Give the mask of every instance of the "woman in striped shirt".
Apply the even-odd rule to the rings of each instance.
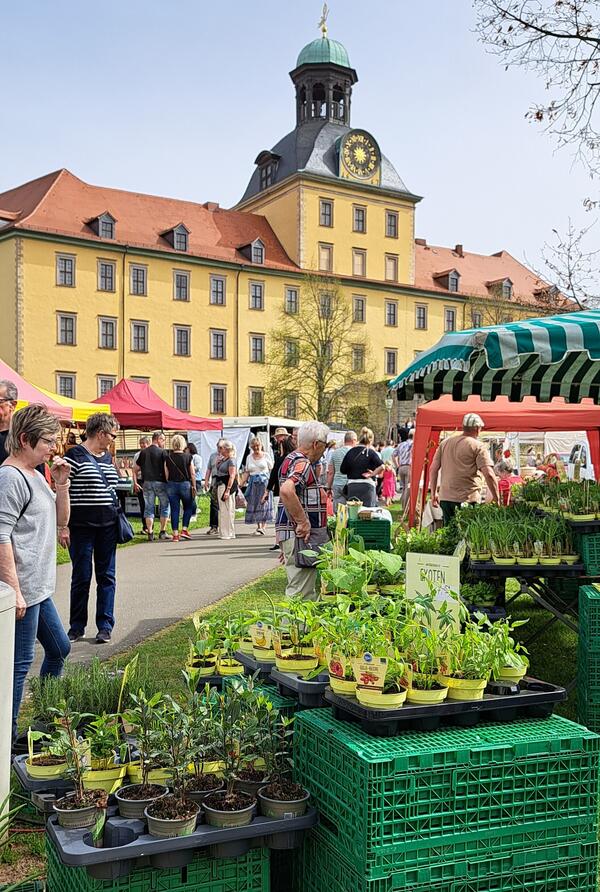
[[[86,442],[71,449],[64,457],[71,467],[71,486],[70,491],[71,511],[68,529],[59,529],[59,539],[63,545],[68,545],[72,563],[69,640],[76,641],[84,636],[88,618],[88,604],[93,562],[97,586],[96,611],[97,643],[108,643],[115,622],[114,607],[116,580],[117,511],[116,485],[119,479],[109,448],[116,438],[119,425],[114,416],[96,412],[86,421]]]

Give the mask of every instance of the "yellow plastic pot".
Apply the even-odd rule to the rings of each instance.
[[[407,690],[395,693],[386,693],[358,688],[356,688],[356,697],[358,702],[365,706],[376,709],[393,709],[401,707],[407,698]]]
[[[425,690],[410,687],[407,692],[407,702],[422,705],[430,705],[443,702],[446,698],[448,694],[448,688],[444,687],[439,689]]]
[[[196,673],[200,677],[207,677],[216,674],[216,660],[207,666],[195,666],[192,664],[187,664],[185,668],[189,675],[191,672]]]
[[[320,600],[326,603],[335,603],[337,600],[337,593],[321,593]]]
[[[67,768],[66,761],[60,764],[48,766],[36,765],[36,757],[34,756],[32,761],[28,758],[25,763],[27,774],[31,777],[36,779],[59,778],[63,776]]]
[[[569,565],[572,565],[576,563],[580,560],[580,556],[578,555],[566,554],[568,555],[562,555],[561,558],[562,561]]]
[[[84,789],[100,789],[104,790],[108,793],[112,793],[122,785],[123,781],[127,774],[128,768],[127,764],[123,764],[107,769],[90,769],[84,772],[83,777],[83,783]]]
[[[214,761],[212,762],[204,762],[203,774],[220,774],[225,768],[225,764],[222,762]],[[188,766],[188,773],[193,775],[195,772],[194,766],[191,762]]]
[[[319,665],[324,666],[328,666],[328,660],[327,656],[321,647],[317,644],[315,644],[314,649],[315,656],[317,657]]]
[[[492,559],[495,564],[501,566],[513,566],[516,562],[516,557],[505,558],[507,557],[499,557],[494,555]]]
[[[150,769],[148,780],[148,784],[154,784],[167,785],[172,779],[172,775],[169,769],[162,768]],[[142,784],[142,774],[139,762],[131,763],[127,766],[127,774],[132,784]]]
[[[243,674],[244,668],[242,664],[235,660],[231,659],[221,659],[217,665],[217,674],[221,676],[234,676]]]
[[[514,684],[518,684],[526,674],[527,670],[526,666],[520,668],[508,667],[503,667],[496,677],[496,681],[505,681]]]
[[[330,686],[333,692],[338,694],[347,695],[355,694],[357,681],[353,680],[349,680],[336,677],[337,676],[330,675]]]
[[[534,566],[539,563],[539,559],[538,555],[533,557],[521,557],[518,559],[518,563],[523,566]]]
[[[572,514],[572,519],[577,522],[590,522],[596,520],[596,513],[590,514],[582,514],[580,515]]]
[[[438,681],[448,689],[448,699],[455,700],[478,700],[482,699],[488,679],[463,679],[440,675]]]
[[[307,674],[317,668],[318,664],[318,660],[315,656],[308,660],[295,659],[292,657],[285,659],[276,657],[275,663],[278,670],[285,672],[292,672],[296,674]]]
[[[540,564],[544,566],[556,566],[560,565],[561,561],[561,557],[557,557],[542,556],[540,559]]]
[[[241,638],[238,642],[238,650],[243,653],[249,654],[253,654],[253,644],[251,639]]]
[[[472,552],[471,555],[471,560],[475,562],[489,562],[491,559],[491,552]]]
[[[256,660],[260,662],[275,662],[275,652],[273,648],[261,648],[253,647],[253,655]]]

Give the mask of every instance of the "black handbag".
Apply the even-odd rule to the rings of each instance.
[[[115,491],[107,482],[102,472],[100,464],[95,457],[90,452],[90,457],[93,459],[97,466],[101,477],[107,489],[110,493],[112,498],[116,513],[116,538],[117,544],[124,544],[132,540],[135,535],[133,528],[122,509]]]

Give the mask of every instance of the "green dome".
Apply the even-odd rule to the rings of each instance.
[[[303,48],[298,56],[296,68],[306,64],[316,64],[331,63],[342,66],[347,68],[351,67],[347,51],[343,45],[337,41],[325,37],[321,37],[314,40]]]

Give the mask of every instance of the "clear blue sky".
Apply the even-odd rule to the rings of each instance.
[[[227,3],[202,0],[106,0],[100,3],[71,0],[32,0],[2,5],[2,110],[0,116],[0,192],[62,166],[89,183],[231,206],[241,197],[259,151],[270,147],[295,125],[294,91],[288,75],[302,46],[319,35],[320,0],[231,0]],[[417,209],[416,234],[435,244],[463,243],[466,250],[490,253],[505,247],[519,259],[538,260],[540,247],[553,227],[564,228],[569,215],[582,226],[590,222],[580,203],[592,191],[588,176],[538,128],[524,120],[529,104],[544,96],[543,83],[524,71],[508,71],[476,41],[471,0],[330,0],[329,36],[344,43],[360,79],[353,92],[352,125],[371,131],[410,189],[425,198]]]

